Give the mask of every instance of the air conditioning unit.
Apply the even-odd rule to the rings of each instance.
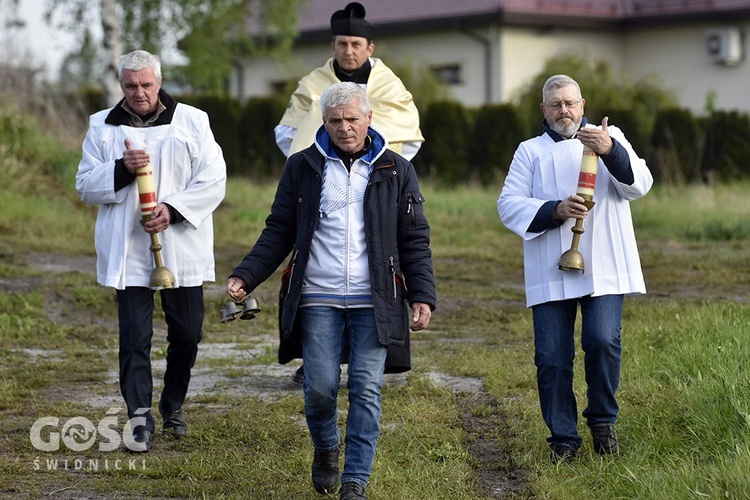
[[[731,27],[726,28],[719,28],[710,30],[706,32],[706,46],[709,57],[713,63],[727,65],[737,65],[743,60],[743,39],[742,32],[739,28]]]

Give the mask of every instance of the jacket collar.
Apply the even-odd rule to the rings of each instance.
[[[546,119],[542,122],[543,131],[547,133],[555,142],[560,142],[567,139],[562,136],[551,128]],[[585,127],[588,122],[587,118],[583,117],[581,124],[579,128]],[[575,136],[572,137],[575,138]]]
[[[159,99],[166,108],[153,123],[152,126],[167,125],[171,123],[174,115],[175,110],[177,105],[177,101],[161,88],[159,94]],[[121,106],[125,101],[124,97],[113,107],[105,120],[105,124],[119,126],[130,126],[130,114]]]
[[[368,129],[368,135],[372,141],[366,154],[359,158],[371,165],[382,153],[385,149],[385,140],[379,131],[370,126]],[[326,156],[330,158],[339,158],[328,133],[322,124],[316,134],[315,143],[319,150]]]

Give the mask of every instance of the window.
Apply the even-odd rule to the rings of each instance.
[[[448,65],[434,66],[430,68],[439,82],[444,84],[457,85],[463,83],[462,78],[462,72],[459,64],[446,64]]]
[[[285,96],[290,94],[295,88],[290,86],[295,83],[296,83],[296,80],[276,80],[269,83],[272,96]],[[292,90],[288,90],[291,87]]]

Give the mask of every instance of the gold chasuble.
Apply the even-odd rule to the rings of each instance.
[[[371,58],[375,63],[372,67],[366,89],[373,113],[372,123],[386,136],[389,149],[401,154],[404,142],[423,142],[424,139],[419,128],[419,115],[411,94],[396,75],[379,58]],[[323,122],[319,103],[322,92],[332,84],[341,82],[335,75],[332,57],[324,65],[314,70],[299,81],[298,85],[279,124],[297,129],[289,151],[289,155],[306,148],[313,144],[316,132]]]

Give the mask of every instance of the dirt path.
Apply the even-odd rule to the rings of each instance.
[[[517,467],[509,453],[504,448],[503,434],[507,435],[507,425],[498,405],[484,389],[481,379],[452,376],[440,373],[428,373],[434,384],[449,388],[455,395],[462,410],[461,420],[465,425],[467,450],[476,464],[477,480],[475,488],[478,495],[491,498],[529,497],[526,479],[528,472]],[[238,362],[255,360],[270,348],[275,349],[278,342],[275,331],[264,335],[254,335],[253,349],[246,349],[234,343],[201,343],[199,354],[200,365],[193,370],[188,397],[216,393],[253,396],[271,400],[300,393],[300,386],[292,381],[291,376],[296,367],[288,365],[247,363],[246,375],[230,378],[210,368],[210,360],[232,359]],[[91,256],[68,256],[48,254],[33,254],[26,257],[30,267],[53,274],[75,271],[92,274],[95,267],[95,258]],[[104,410],[123,405],[119,394],[93,395],[91,391],[81,388],[78,394],[67,394],[64,396]],[[0,280],[0,291],[27,291],[41,286],[41,278],[23,278]],[[155,390],[160,387],[166,361],[156,360],[153,364]],[[112,365],[101,382],[111,386],[117,386],[118,368]],[[388,386],[396,386],[407,383],[407,374],[386,376],[384,382]],[[38,350],[25,350],[32,358],[60,356],[53,350]],[[223,286],[212,284],[205,287],[206,297],[224,295]],[[166,334],[155,326],[154,349],[164,347]],[[65,321],[65,315],[60,311],[50,311],[56,321]],[[113,318],[106,326],[116,332],[117,326]],[[54,498],[73,498],[62,493]]]

